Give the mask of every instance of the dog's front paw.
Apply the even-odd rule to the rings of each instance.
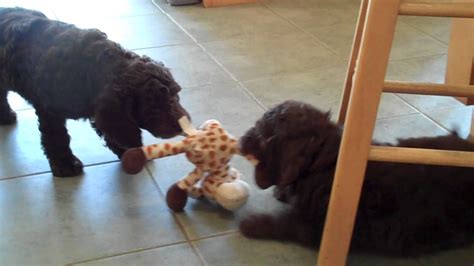
[[[81,161],[76,157],[73,154],[72,157],[56,160],[50,160],[50,165],[53,175],[57,177],[72,177],[77,176],[83,173],[83,165]]]
[[[263,214],[253,214],[243,219],[240,223],[239,228],[242,234],[247,237],[254,238],[270,238],[273,234],[274,223],[274,219],[271,215]]]
[[[16,121],[16,113],[13,111],[9,111],[0,113],[0,125],[11,125],[15,123]]]

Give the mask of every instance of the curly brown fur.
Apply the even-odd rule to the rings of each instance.
[[[369,162],[366,173],[352,240],[352,249],[401,256],[414,256],[467,245],[474,242],[474,169],[470,168],[377,162]],[[253,154],[260,162],[255,171],[256,183],[262,190],[275,185],[277,198],[290,204],[290,211],[273,214],[254,214],[241,221],[240,228],[243,234],[249,237],[266,238],[295,241],[306,245],[319,245],[326,214],[341,137],[341,129],[329,120],[329,114],[321,112],[308,104],[292,101],[287,101],[267,111],[261,119],[241,138],[241,146],[243,154]],[[447,136],[399,140],[397,146],[420,148],[448,149],[466,151],[474,151],[474,144],[460,138],[455,133]]]
[[[120,157],[127,148],[142,146],[140,129],[145,129],[151,132],[154,136],[167,138],[179,134],[181,130],[176,120],[184,115],[188,115],[179,102],[178,93],[181,89],[167,68],[149,58],[123,49],[117,44],[107,39],[105,34],[97,30],[83,30],[62,22],[49,20],[40,12],[19,8],[0,8],[0,124],[13,124],[16,118],[7,101],[7,90],[15,91],[32,104],[38,116],[43,148],[51,167],[53,174],[57,176],[74,176],[82,172],[82,164],[73,154],[69,146],[69,137],[65,124],[66,119],[90,119],[98,134],[102,136],[110,149]]]

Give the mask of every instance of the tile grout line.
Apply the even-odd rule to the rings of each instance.
[[[234,81],[238,81],[238,79],[225,67],[206,49],[205,48],[202,44],[198,42],[196,38],[190,33],[181,25],[168,13],[164,10],[152,0],[151,1],[155,7],[159,10],[165,15],[179,28],[199,47],[220,67],[226,74],[230,76],[230,78]]]
[[[155,11],[155,12],[136,14],[116,15],[111,15],[103,17],[99,17],[101,22],[109,20],[118,20],[131,18],[135,18],[145,16],[152,16],[157,14],[159,13]],[[58,16],[54,10],[55,9],[51,7],[51,12],[55,15],[56,19],[56,20],[63,21],[64,23],[65,19]],[[74,25],[77,23],[73,22],[67,22],[65,23],[74,24]]]
[[[155,246],[146,248],[139,249],[131,251],[123,252],[107,256],[96,258],[84,260],[76,262],[67,263],[66,265],[74,265],[86,263],[96,261],[98,261],[111,258],[118,257],[135,253],[161,248],[173,246],[188,243],[185,241],[177,241],[179,242],[174,242],[172,243]]]
[[[448,129],[443,126],[430,117],[418,108],[413,105],[412,105],[407,101],[397,94],[395,93],[394,95],[404,102],[410,106],[414,109],[418,111],[420,115],[436,125],[436,126],[445,131],[449,133],[452,131]]]
[[[159,45],[144,47],[129,49],[132,51],[138,51],[150,49],[161,48],[171,47],[187,45],[193,44],[194,42],[193,43],[189,43],[183,42],[184,43],[167,44],[163,45]]]
[[[397,20],[401,23],[407,26],[408,26],[413,29],[426,35],[440,44],[447,48],[448,46],[449,45],[445,43],[434,36],[431,35],[431,34],[424,31],[415,26],[410,23],[405,22],[400,20]]]
[[[178,27],[187,35],[193,40],[195,44],[203,50],[234,82],[237,82],[241,90],[248,95],[265,111],[267,108],[243,83],[243,81],[241,81],[236,77],[211,53],[199,42],[198,43],[197,39],[175,20],[171,15],[160,7],[155,1],[151,0],[154,6],[158,9],[165,15]],[[339,59],[343,60],[342,56],[332,49],[323,43],[318,39],[309,33],[304,30],[296,24],[288,20],[277,13],[262,2],[262,1],[256,0],[262,7],[267,9],[276,16],[285,21],[309,37],[318,44],[327,49],[332,53],[336,55]],[[209,41],[205,43],[209,43],[213,41]]]
[[[181,242],[179,242],[176,244],[185,243],[189,244],[194,253],[199,259],[202,265],[208,265],[206,261],[198,249],[194,242],[215,237],[231,234],[236,232],[235,230],[231,230],[217,234],[216,234],[209,236],[192,239],[189,235],[185,229],[185,227],[178,218],[176,213],[172,211],[172,215],[183,234],[186,240]],[[161,198],[166,199],[166,197],[163,192],[160,188],[153,175],[148,167],[144,168],[146,169],[152,181],[158,190],[158,193],[163,197]],[[175,244],[171,244],[169,245],[173,245]],[[148,249],[152,249],[154,248],[150,248]],[[132,253],[134,252],[129,252]]]
[[[80,177],[80,175],[72,177],[59,177],[52,175],[52,172],[47,170],[46,171],[42,171],[26,174],[15,176],[3,178],[0,178],[0,182],[8,180],[23,178],[31,177],[35,176],[40,175],[51,173],[51,177],[54,178],[61,178],[63,179]],[[83,166],[84,168],[98,166],[116,163],[121,162],[118,160],[112,160],[114,161],[110,161],[95,163],[87,164]],[[81,174],[82,175],[85,173]]]
[[[168,210],[173,213],[172,214],[173,218],[178,226],[183,235],[185,239],[184,243],[186,243],[190,246],[193,251],[193,252],[199,259],[202,264],[204,264],[203,262],[205,261],[200,254],[197,249],[192,243],[191,237],[189,235],[186,230],[184,225],[180,220],[177,215],[174,211]],[[154,176],[148,166],[144,166],[148,174],[158,191],[158,192],[165,201],[166,203],[166,196],[164,192],[160,189],[159,185],[154,177]]]
[[[317,43],[323,47],[327,49],[339,58],[343,60],[347,60],[335,50],[330,47],[320,40],[315,36],[305,30],[297,24],[286,18],[282,16],[267,5],[266,4],[259,1],[262,5],[262,6],[266,8],[275,15],[283,20],[287,22],[302,32],[307,35]]]
[[[238,233],[238,230],[229,230],[222,232],[211,235],[206,236],[197,238],[192,240],[191,241],[191,242],[195,242],[203,240],[211,239],[216,237],[225,236],[233,234]]]
[[[389,60],[389,63],[396,62],[400,62],[408,60],[417,59],[422,59],[426,58],[442,56],[443,55],[447,55],[447,52],[443,52],[445,53],[435,54],[421,56],[409,57],[405,58],[395,59]]]
[[[267,110],[267,108],[251,91],[243,84],[244,83],[239,81],[238,84],[241,90],[253,99],[257,104],[258,105],[265,111]]]
[[[192,241],[190,242],[189,243],[189,244],[194,252],[198,257],[201,264],[201,265],[205,266],[209,264],[207,262],[204,258],[204,257],[199,251],[197,247],[193,241]]]
[[[199,241],[203,240],[210,239],[217,237],[228,235],[235,233],[237,232],[235,231],[228,231],[220,233],[214,235],[202,237],[200,238],[194,239],[189,243],[200,259],[202,263],[202,265],[209,265],[202,255],[199,251],[198,247],[196,246],[196,242]]]
[[[263,103],[258,100],[256,96],[251,93],[245,85],[235,76],[214,56],[200,43],[194,37],[191,33],[190,33],[173,18],[170,14],[165,11],[152,0],[151,1],[155,7],[156,7],[164,14],[177,26],[187,35],[193,40],[195,44],[199,47],[232,79],[232,81],[237,82],[240,88],[243,92],[247,94],[264,110],[266,110],[266,108]],[[267,7],[264,5],[259,1],[258,1],[263,7]]]

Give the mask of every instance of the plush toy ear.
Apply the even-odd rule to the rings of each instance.
[[[211,119],[206,121],[201,125],[199,127],[200,130],[206,130],[210,128],[208,127],[215,125],[213,126],[221,127],[221,126],[220,122],[214,119]]]

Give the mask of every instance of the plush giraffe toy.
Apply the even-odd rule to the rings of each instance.
[[[177,212],[182,211],[187,201],[187,197],[199,198],[203,196],[215,201],[227,210],[235,210],[241,207],[247,200],[249,193],[249,188],[248,184],[241,180],[239,172],[235,169],[230,167],[229,162],[234,154],[239,154],[238,144],[236,139],[224,130],[219,122],[215,120],[208,120],[197,130],[192,127],[187,117],[183,117],[179,121],[182,128],[187,136],[184,140],[170,143],[155,144],[138,148],[133,148],[126,151],[122,157],[122,166],[126,173],[133,174],[140,172],[143,168],[147,160],[185,153],[188,160],[196,166],[194,170],[187,176],[181,179],[170,188],[167,193],[167,204],[172,210]],[[245,157],[255,165],[257,160],[249,157]],[[201,181],[200,185],[197,183]]]

